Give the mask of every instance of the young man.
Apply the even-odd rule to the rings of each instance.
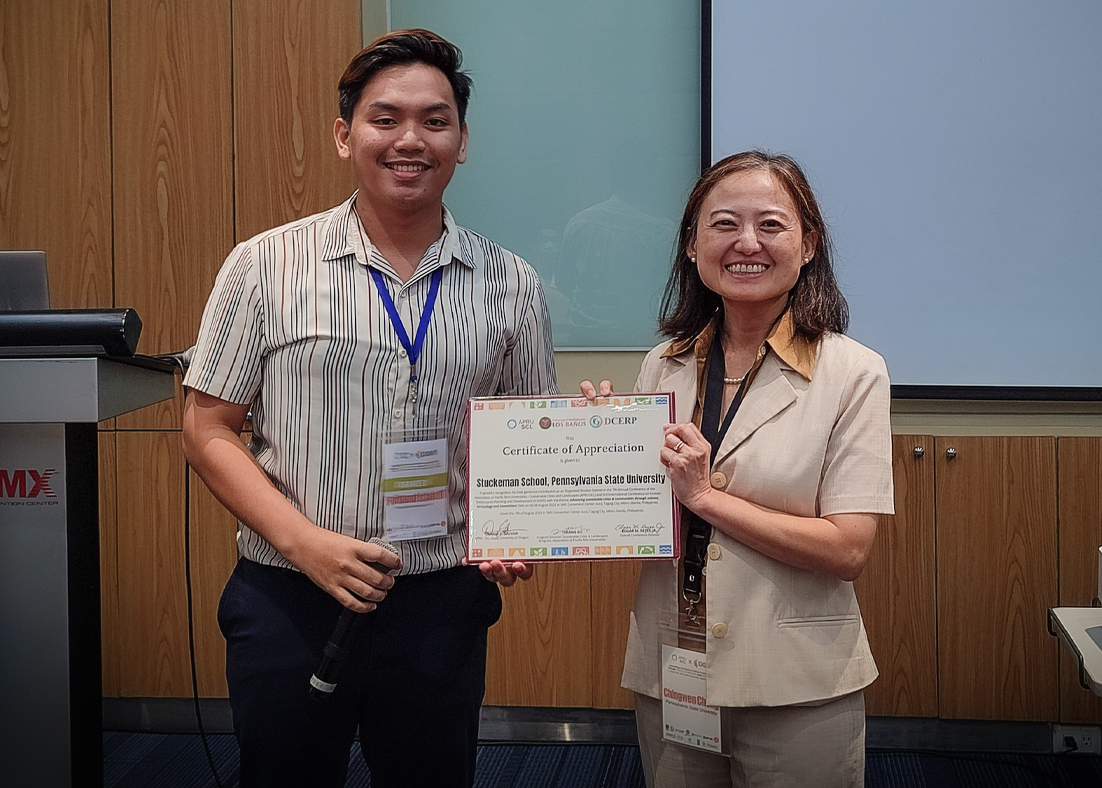
[[[329,211],[271,230],[237,246],[226,260],[205,310],[193,361],[186,377],[185,448],[189,461],[217,497],[238,517],[240,560],[219,603],[219,623],[227,642],[227,672],[235,729],[242,750],[241,785],[344,786],[350,745],[357,727],[374,786],[468,786],[473,782],[479,710],[484,690],[486,630],[501,614],[498,587],[531,575],[531,566],[498,562],[464,566],[465,404],[469,396],[546,394],[556,392],[548,312],[538,278],[524,260],[454,223],[441,200],[456,166],[466,159],[466,108],[471,87],[457,48],[429,31],[408,29],[380,37],[352,60],[339,84],[341,113],[333,128],[338,154],[353,167],[360,189],[347,202]],[[446,441],[447,534],[396,542],[397,556],[366,540],[384,537],[383,444],[427,438]],[[309,682],[343,606],[366,615],[333,697],[321,704],[308,696]],[[250,410],[254,438],[247,449],[237,437]],[[367,565],[371,561],[397,571],[394,578]]]

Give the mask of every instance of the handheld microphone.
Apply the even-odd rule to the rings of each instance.
[[[336,688],[339,675],[356,639],[363,615],[344,607],[324,650],[321,662],[309,681],[311,697],[320,700],[330,697]],[[369,541],[397,555],[398,551],[392,544],[373,536]],[[389,567],[377,562],[367,562],[368,566],[384,574],[390,573]]]

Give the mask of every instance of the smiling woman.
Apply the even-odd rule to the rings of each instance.
[[[881,357],[844,336],[848,310],[832,274],[830,237],[804,174],[792,159],[751,150],[720,161],[704,172],[690,195],[681,224],[674,268],[667,286],[661,330],[673,339],[654,348],[644,360],[636,391],[674,391],[678,423],[667,426],[660,455],[682,512],[684,540],[680,565],[650,564],[642,568],[629,637],[622,685],[634,691],[642,757],[650,786],[694,784],[731,785],[752,774],[760,785],[861,786],[864,773],[864,688],[877,676],[851,583],[860,574],[873,542],[879,514],[893,512],[888,376]],[[706,704],[719,707],[725,756],[674,743],[663,734],[664,650],[673,641],[707,652]],[[668,634],[658,622],[675,622],[681,636]],[[597,395],[588,383],[582,383],[585,396]]]
[[[753,320],[771,324],[783,308],[803,266],[812,259],[818,235],[814,230],[805,233],[793,200],[768,170],[735,171],[723,179],[708,194],[701,207],[696,236],[690,244],[688,252],[704,285],[723,299],[726,326],[734,328],[738,323]],[[757,349],[750,347],[750,357]]]
[[[838,287],[833,268],[833,245],[816,199],[805,176],[795,161],[786,156],[751,151],[727,157],[704,171],[689,197],[681,223],[676,256],[662,305],[661,332],[680,340],[687,340],[696,336],[711,322],[723,303],[721,294],[706,285],[698,268],[695,252],[701,236],[711,237],[710,223],[732,224],[732,217],[721,212],[734,206],[720,204],[725,198],[742,197],[742,209],[761,213],[756,218],[770,225],[763,230],[765,240],[779,231],[782,219],[789,224],[785,236],[790,238],[798,220],[803,260],[788,299],[798,335],[812,342],[826,331],[846,333],[849,316],[847,304]],[[736,180],[747,188],[755,184],[760,193],[743,193],[735,187]],[[753,184],[731,176],[753,176]],[[781,211],[782,217],[768,211]]]

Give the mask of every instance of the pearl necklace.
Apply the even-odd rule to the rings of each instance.
[[[742,383],[749,373],[749,369],[748,372],[739,377],[723,377],[723,381],[725,385],[736,385]],[[757,357],[760,361],[764,356],[767,351],[767,347],[764,343],[758,350]]]

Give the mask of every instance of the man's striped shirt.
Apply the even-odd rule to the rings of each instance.
[[[549,316],[540,281],[527,263],[498,245],[456,224],[445,208],[443,236],[429,248],[409,282],[403,284],[391,266],[371,244],[356,213],[354,196],[338,207],[261,234],[237,246],[224,263],[204,311],[198,341],[184,384],[225,401],[251,405],[253,438],[250,449],[277,488],[314,524],[361,539],[383,535],[382,444],[395,431],[438,425],[449,447],[448,537],[399,543],[405,575],[456,567],[465,553],[466,407],[469,397],[499,395],[532,396],[557,393]],[[435,269],[443,268],[439,293],[416,368],[418,379],[416,404],[411,401],[411,367],[370,274],[369,265],[383,274],[408,337],[414,338]],[[238,544],[242,556],[261,563],[287,567],[290,563],[258,535],[239,523]]]

